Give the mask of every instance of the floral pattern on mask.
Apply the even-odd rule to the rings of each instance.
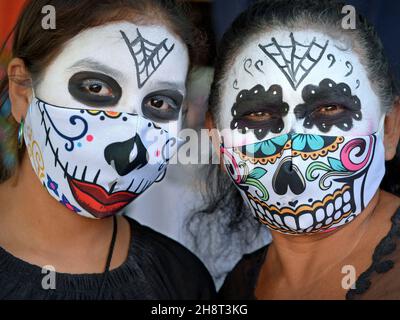
[[[270,139],[269,143],[264,141],[264,150],[262,151],[260,142],[257,146],[246,146],[247,149],[256,149],[261,152],[271,151],[275,146],[277,141],[281,149],[275,148],[280,151],[279,161],[261,163],[242,158],[235,147],[229,148],[222,148],[226,168],[228,173],[256,218],[262,223],[274,230],[290,234],[295,234],[323,232],[340,226],[353,220],[365,207],[378,188],[384,172],[383,142],[378,139],[376,134],[363,137],[334,137],[298,134],[293,134],[288,149],[284,149],[286,137]],[[250,173],[260,173],[256,184],[245,182]],[[308,153],[318,151],[318,162]],[[320,150],[326,150],[323,155]]]
[[[240,156],[242,160],[249,161],[254,164],[258,163],[262,164],[275,163],[277,159],[281,158],[284,151],[291,149],[293,156],[300,156],[305,160],[309,158],[316,160],[318,157],[323,156],[338,149],[339,145],[344,141],[344,137],[335,137],[304,134],[285,134],[257,143],[241,147],[235,148],[235,152]]]

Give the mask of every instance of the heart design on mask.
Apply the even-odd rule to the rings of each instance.
[[[275,192],[279,195],[283,195],[287,193],[289,188],[294,194],[298,195],[304,192],[306,186],[304,177],[302,175],[299,169],[292,161],[291,157],[287,157],[282,160],[277,169],[273,177],[272,185]]]

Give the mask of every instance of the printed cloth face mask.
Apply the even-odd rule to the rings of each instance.
[[[384,151],[382,134],[383,128],[376,133],[366,136],[330,136],[307,134],[284,134],[252,144],[225,148],[222,144],[221,153],[228,173],[256,218],[271,229],[288,234],[308,234],[332,230],[351,221],[364,210],[378,189],[385,172]]]
[[[181,142],[180,140],[155,124],[139,115],[135,114],[96,110],[64,108],[48,104],[34,97],[28,111],[24,128],[24,139],[32,165],[38,177],[51,196],[72,211],[86,217],[95,218],[104,218],[120,213],[125,207],[156,182],[160,181],[165,175],[167,164]]]

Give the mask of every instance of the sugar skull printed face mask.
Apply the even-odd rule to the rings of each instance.
[[[271,229],[284,233],[292,234],[313,233],[329,230],[350,222],[366,207],[378,188],[385,172],[383,143],[378,134],[355,137],[314,135],[310,134],[285,134],[253,144],[221,149],[227,171],[256,218]]]
[[[367,71],[358,54],[352,50],[351,39],[333,37],[312,28],[299,30],[280,28],[254,36],[237,52],[232,67],[228,69],[221,84],[220,111],[217,124],[223,143],[221,150],[228,173],[257,219],[271,229],[288,234],[307,234],[332,230],[351,221],[364,210],[376,192],[384,174],[383,117],[380,98],[376,95]]]
[[[162,179],[165,173],[168,162],[176,150],[178,143],[177,137],[171,135],[151,121],[137,114],[96,110],[65,108],[48,104],[35,97],[29,108],[25,122],[24,137],[31,163],[38,177],[51,196],[72,211],[86,217],[95,218],[104,218],[119,213],[130,203],[150,187],[153,183]]]

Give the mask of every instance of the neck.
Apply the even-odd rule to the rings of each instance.
[[[2,211],[0,215],[0,245],[16,250],[18,246],[34,248],[38,250],[51,251],[62,250],[66,253],[77,248],[84,250],[109,240],[110,230],[113,222],[109,219],[98,220],[86,218],[74,213],[63,206],[50,196],[41,183],[33,170],[26,152],[15,176],[0,185],[0,202],[2,206]]]
[[[374,224],[375,218],[374,212],[380,200],[380,193],[378,191],[363,212],[361,212],[357,218],[350,223],[328,233],[293,236],[272,231],[273,241],[268,254],[272,256],[277,263],[273,271],[287,279],[288,283],[294,286],[298,283],[298,279],[302,279],[302,283],[311,283],[321,275],[321,270],[327,270],[327,267],[334,267],[343,264],[347,257],[351,255],[364,237],[368,229],[370,231]]]

